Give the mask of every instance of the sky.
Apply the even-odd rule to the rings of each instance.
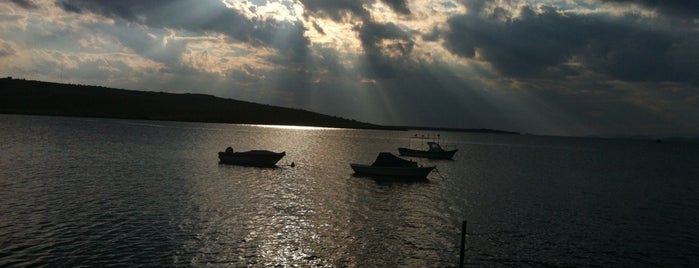
[[[693,0],[325,0],[1,0],[0,5],[0,76],[26,79],[176,93],[198,93],[312,111],[376,124],[466,128],[487,128],[546,135],[585,136],[647,135],[652,136],[699,136],[699,1]]]

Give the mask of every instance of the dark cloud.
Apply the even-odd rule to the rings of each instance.
[[[323,34],[321,35],[326,35],[326,34],[323,28],[314,21],[313,20],[312,25],[318,33]]]
[[[151,0],[147,1],[133,0],[122,0],[118,1],[104,0],[57,0],[57,5],[67,11],[77,13],[90,12],[113,18],[117,18],[155,28],[167,28],[184,30],[201,33],[212,32],[222,33],[237,41],[244,42],[257,46],[268,46],[277,49],[291,60],[296,61],[305,58],[309,41],[303,34],[305,30],[303,23],[281,22],[270,20],[251,20],[234,10],[228,8],[220,1],[211,0],[199,1],[177,0]]]
[[[623,27],[611,28],[598,30],[595,37],[581,40],[585,46],[581,50],[579,55],[584,66],[600,73],[606,74],[616,79],[628,81],[664,81],[689,82],[696,80],[695,76],[699,74],[698,68],[699,53],[683,48],[690,44],[699,45],[699,40],[692,40],[664,33]]]
[[[154,0],[150,1],[128,0],[119,1],[99,0],[56,0],[56,4],[64,10],[77,13],[90,12],[103,15],[108,17],[121,18],[127,21],[131,21],[135,22],[142,21],[146,21],[155,22],[154,15],[160,13],[168,11],[170,7],[184,4],[187,1],[175,0]],[[191,16],[193,12],[183,12],[175,16],[171,14],[171,18],[182,16],[186,17]]]
[[[31,0],[11,0],[9,1],[23,8],[28,9],[36,9],[38,6]]]
[[[299,0],[303,3],[305,10],[305,16],[310,16],[327,17],[335,21],[340,22],[351,20],[352,15],[360,17],[365,17],[367,14],[363,6],[363,1],[353,0],[335,0],[331,1],[323,0]]]
[[[488,1],[489,2],[493,0],[461,0],[462,4],[467,7],[467,12],[471,14],[476,14],[481,12]]]
[[[440,32],[439,28],[435,26],[436,27],[433,27],[432,31],[426,34],[424,34],[421,36],[422,40],[427,41],[438,41],[440,37]]]
[[[305,16],[326,17],[338,22],[350,22],[357,18],[363,21],[367,21],[371,19],[368,12],[363,5],[370,1],[360,0],[335,0],[331,1],[323,0],[300,0],[305,9]],[[405,15],[409,15],[411,12],[407,5],[407,0],[380,0],[397,13]]]
[[[281,22],[269,20],[259,24],[252,31],[252,36],[254,36],[255,40],[259,40],[276,49],[279,54],[292,63],[298,63],[306,60],[308,55],[310,41],[304,34],[306,30],[305,25],[301,22],[289,22],[287,21]],[[281,65],[286,63],[280,62]]]
[[[445,36],[447,48],[458,55],[473,58],[478,50],[484,60],[488,61],[502,74],[514,77],[534,77],[555,69],[565,68],[566,63],[572,60],[583,64],[582,69],[604,74],[614,79],[629,81],[665,81],[688,82],[696,81],[699,69],[695,62],[699,62],[699,54],[686,48],[699,45],[699,37],[690,30],[667,29],[649,24],[635,14],[617,18],[600,15],[583,15],[565,14],[549,7],[542,7],[539,13],[526,6],[520,10],[520,17],[513,17],[502,10],[497,9],[489,16],[471,13],[454,17],[449,20],[450,30]]]
[[[250,30],[254,28],[254,23],[235,11],[228,8],[220,1],[152,0],[148,1],[132,0],[115,1],[105,0],[57,0],[58,5],[65,10],[78,13],[91,12],[109,17],[118,18],[131,22],[159,28],[164,27],[187,30],[195,32],[206,31],[223,33],[235,39],[246,42],[253,41]]]
[[[657,11],[661,13],[665,14],[669,16],[677,16],[689,18],[699,18],[699,1],[693,0],[601,0],[602,2],[624,4],[638,4]]]
[[[578,37],[580,33],[572,30],[576,22],[559,14],[554,10],[546,8],[542,14],[535,14],[529,7],[522,7],[520,19],[502,21],[495,17],[485,17],[470,13],[466,15],[454,17],[449,20],[451,31],[446,35],[447,46],[453,52],[466,57],[474,57],[478,48],[484,58],[503,74],[513,76],[527,76],[539,74],[548,67],[555,66],[564,62],[569,58],[571,53],[578,45]]]
[[[387,78],[394,77],[396,68],[405,68],[413,63],[408,57],[411,53],[414,46],[414,42],[409,34],[393,23],[382,24],[371,22],[366,22],[356,28],[359,33],[359,37],[362,44],[367,62],[367,76],[374,78],[375,77]]]
[[[406,14],[404,15],[410,14],[410,10],[407,6],[407,1],[405,0],[381,0],[388,5],[396,12],[402,14]]]

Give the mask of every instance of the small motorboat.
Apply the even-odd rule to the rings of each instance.
[[[446,150],[442,149],[438,143],[434,142],[427,142],[429,149],[425,151],[423,150],[417,150],[406,148],[398,148],[399,153],[403,156],[409,156],[426,158],[433,159],[452,159],[453,155],[458,151],[458,149],[450,150]]]
[[[225,152],[219,152],[218,154],[220,162],[218,163],[227,164],[249,166],[274,167],[279,160],[285,156],[285,152],[278,153],[265,150],[254,150],[243,152],[234,152],[232,147],[228,147]]]
[[[356,175],[363,175],[384,177],[391,178],[403,178],[426,179],[427,176],[436,166],[422,167],[415,162],[400,158],[388,152],[380,152],[373,164],[369,165],[359,164],[350,164]]]

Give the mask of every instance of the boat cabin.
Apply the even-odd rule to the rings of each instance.
[[[428,152],[442,152],[444,151],[438,143],[434,142],[427,142],[427,144],[429,147]]]

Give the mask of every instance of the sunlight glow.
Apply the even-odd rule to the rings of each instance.
[[[181,57],[182,62],[198,70],[217,74],[224,77],[230,72],[234,70],[239,70],[243,71],[251,67],[257,70],[271,70],[275,67],[264,59],[273,54],[268,50],[250,47],[244,44],[239,44],[227,42],[226,37],[220,34],[215,36],[193,37],[174,37],[173,39],[186,41],[186,48]]]
[[[270,19],[281,22],[284,21],[293,22],[301,20],[303,13],[303,8],[299,3],[290,1],[265,1],[263,6],[260,1],[234,0],[223,0],[224,5],[229,8],[238,11],[249,19],[256,19],[261,20]]]
[[[358,34],[354,29],[355,25],[344,23],[338,23],[328,19],[314,18],[308,23],[314,27],[308,27],[305,34],[314,45],[319,45],[324,48],[332,48],[339,54],[356,54],[360,53],[362,49]]]

